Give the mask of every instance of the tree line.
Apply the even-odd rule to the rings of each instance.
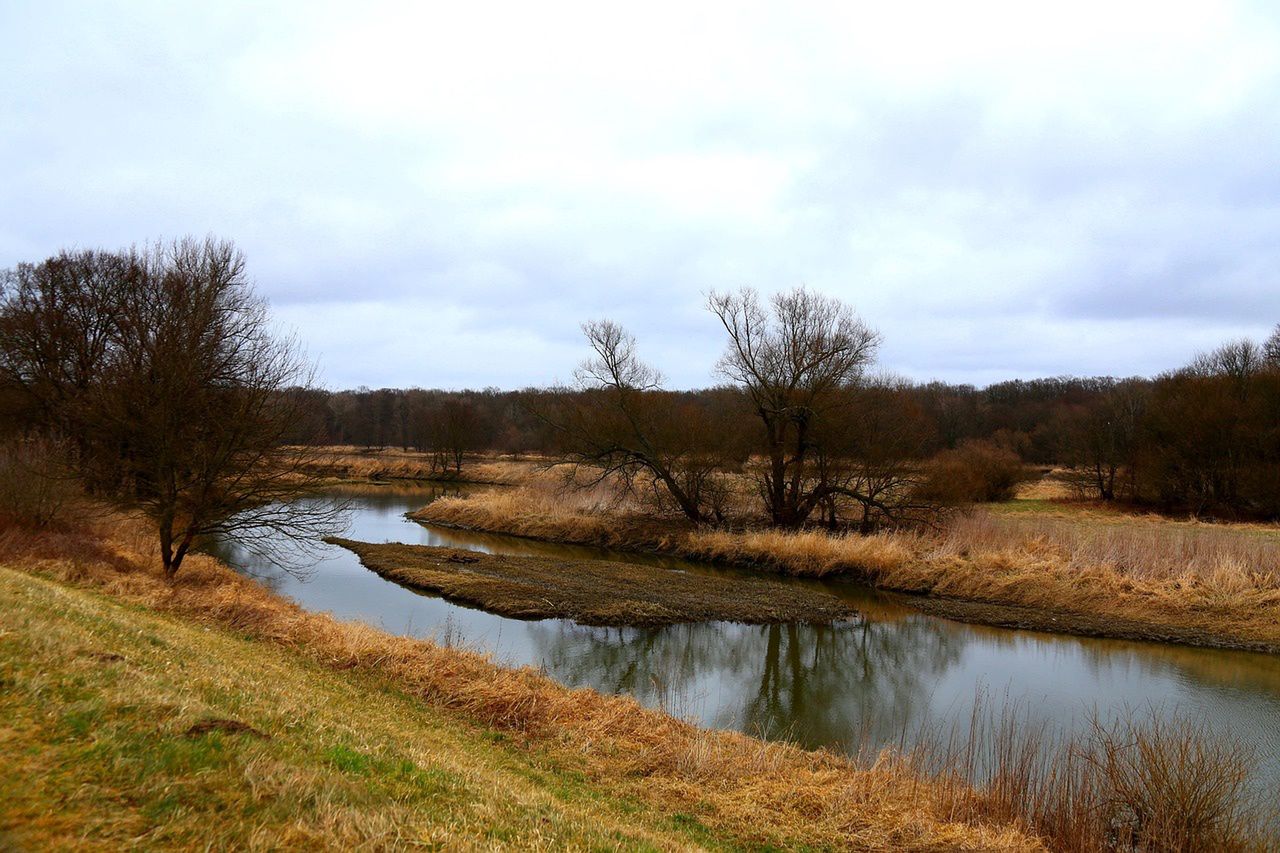
[[[1205,516],[1280,518],[1280,326],[1265,342],[1234,341],[1157,377],[1058,377],[1000,382],[985,387],[937,382],[919,383],[873,373],[868,359],[829,389],[781,375],[756,377],[738,362],[724,385],[695,391],[665,390],[659,374],[640,360],[637,342],[615,324],[603,320],[583,327],[592,356],[568,387],[549,389],[450,391],[411,389],[310,391],[306,430],[318,442],[417,449],[457,460],[474,451],[560,456],[655,492],[655,499],[700,522],[723,518],[726,499],[723,472],[742,472],[752,459],[769,459],[768,470],[758,471],[765,512],[780,524],[848,521],[851,501],[859,527],[920,515],[926,502],[997,498],[1009,492],[1009,457],[1030,465],[1065,465],[1069,481],[1083,496]],[[813,400],[769,398],[780,393],[813,394]],[[744,347],[780,370],[784,361]]]
[[[273,334],[266,303],[252,291],[243,255],[228,241],[187,239],[118,251],[65,251],[40,263],[21,264],[0,274],[0,414],[10,442],[4,458],[18,461],[3,473],[34,488],[39,482],[62,477],[97,498],[142,514],[153,526],[164,571],[171,579],[201,538],[232,533],[249,546],[284,534],[306,543],[335,524],[338,507],[294,501],[314,484],[314,454],[292,442],[304,409],[312,372],[294,340]],[[32,477],[32,450],[55,448],[60,466],[49,466],[47,452]]]
[[[243,255],[229,241],[187,239],[118,251],[71,251],[0,272],[0,425],[9,437],[0,464],[57,453],[79,488],[145,515],[155,527],[162,563],[171,577],[200,538],[229,532],[309,535],[333,520],[313,504],[292,500],[315,485],[319,445],[398,446],[430,453],[437,470],[460,473],[470,452],[535,454],[576,469],[579,483],[609,479],[656,508],[704,525],[731,521],[750,502],[753,515],[785,529],[815,524],[859,529],[930,523],[947,505],[1008,497],[1026,463],[1064,465],[1080,494],[1199,515],[1280,518],[1280,326],[1265,342],[1235,341],[1156,378],[1048,378],[976,386],[910,382],[874,370],[880,335],[843,302],[800,287],[765,298],[752,290],[709,294],[706,306],[725,341],[714,387],[691,391],[667,389],[661,373],[642,359],[634,336],[608,319],[584,324],[588,355],[567,385],[514,391],[397,389],[332,391],[317,387],[295,341],[274,334],[265,302],[253,292]]]

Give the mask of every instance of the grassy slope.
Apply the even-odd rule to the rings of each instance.
[[[582,774],[503,744],[503,734],[469,725],[412,699],[377,679],[329,670],[291,652],[6,569],[0,569],[0,744],[8,766],[0,778],[0,840],[23,849],[201,848],[331,847],[425,845],[470,846],[518,840],[527,846],[611,848],[715,846],[713,838],[691,817],[655,814],[588,784]],[[189,736],[191,725],[211,719],[236,719],[266,734],[214,732]]]
[[[32,847],[143,848],[398,848],[418,842],[453,848],[512,842],[518,846],[663,848],[727,846],[869,850],[1043,849],[1004,805],[965,785],[927,780],[902,759],[884,755],[870,768],[836,755],[705,729],[641,707],[632,699],[564,688],[531,669],[504,669],[481,656],[304,611],[207,556],[189,557],[175,585],[162,580],[150,531],[129,518],[108,514],[80,529],[39,532],[0,528],[0,748],[15,768],[0,777],[0,842]],[[218,733],[188,738],[191,726],[209,718],[232,718],[272,736]]]

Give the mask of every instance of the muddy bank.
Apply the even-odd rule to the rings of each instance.
[[[1280,645],[1231,637],[1194,628],[1158,624],[1111,615],[1043,610],[1021,606],[915,594],[893,594],[893,600],[929,615],[966,623],[1080,636],[1185,645],[1228,650],[1280,654]]]
[[[448,474],[414,475],[388,474],[376,472],[368,475],[360,474],[348,474],[339,468],[331,466],[316,466],[310,473],[321,478],[319,487],[341,487],[353,485],[387,486],[402,485],[481,486],[511,486],[508,482],[461,475]]]
[[[826,623],[857,615],[850,605],[830,593],[763,578],[741,578],[685,572],[621,562],[547,557],[513,557],[422,545],[378,544],[335,538],[324,540],[353,551],[367,568],[393,582],[511,618],[527,619],[566,618],[586,625],[653,627],[688,622],[725,621],[760,624],[797,622]]]

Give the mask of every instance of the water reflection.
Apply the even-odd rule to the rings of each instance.
[[[910,742],[922,726],[966,727],[977,696],[985,692],[997,713],[1004,702],[1017,702],[1033,719],[1066,731],[1084,724],[1092,710],[1106,715],[1148,707],[1188,713],[1251,744],[1262,765],[1261,786],[1280,786],[1280,657],[1118,641],[1075,638],[966,625],[928,617],[894,604],[892,599],[849,584],[824,585],[856,606],[864,618],[837,626],[752,626],[716,622],[649,629],[591,628],[560,620],[529,622],[507,619],[406,590],[364,569],[349,551],[325,546],[308,580],[299,580],[230,542],[217,545],[219,555],[305,606],[413,636],[439,636],[443,629],[508,664],[537,666],[562,683],[633,695],[646,705],[663,708],[713,726],[845,750]],[[616,556],[590,548],[570,548],[509,537],[470,534],[406,522],[402,514],[456,489],[383,490],[352,494],[351,538],[451,546],[514,554],[570,554],[589,557]],[[692,571],[711,571],[706,566],[654,559]]]

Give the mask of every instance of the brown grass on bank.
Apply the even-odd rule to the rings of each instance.
[[[444,470],[433,464],[431,453],[393,448],[371,449],[351,446],[335,446],[315,449],[318,473],[342,480],[382,482],[395,480],[512,484],[524,481],[538,466],[538,460],[529,458],[517,459],[489,454],[467,454],[460,475],[451,469]]]
[[[761,742],[735,733],[707,731],[640,705],[632,699],[564,688],[531,669],[504,669],[475,653],[441,647],[305,611],[207,557],[192,557],[173,586],[164,581],[151,551],[149,532],[126,520],[115,519],[91,533],[0,531],[0,562],[69,583],[95,588],[124,600],[235,631],[241,635],[287,647],[308,658],[337,669],[355,669],[383,677],[432,705],[457,711],[476,722],[516,733],[529,747],[581,768],[592,782],[645,801],[662,810],[693,815],[712,828],[747,844],[800,845],[865,849],[1041,849],[1038,841],[1005,817],[988,821],[976,807],[953,819],[954,788],[925,782],[901,760],[886,756],[866,768],[838,755]]]
[[[1035,826],[1051,849],[1172,851],[1277,849],[1277,806],[1250,789],[1249,776],[1257,768],[1247,749],[1236,740],[1212,736],[1206,727],[1184,718],[1130,712],[1108,722],[1094,715],[1086,732],[1064,739],[1045,724],[1032,722],[1023,708],[1007,705],[996,715],[981,696],[964,733],[952,729],[946,739],[927,731],[911,755],[911,764],[937,784],[950,785],[955,795],[953,814],[1004,814]]]
[[[522,488],[436,501],[411,516],[420,521],[557,541],[666,552],[694,558],[812,577],[848,575],[886,589],[1038,610],[1057,615],[1073,613],[1124,619],[1124,637],[1140,634],[1142,625],[1154,626],[1152,637],[1204,644],[1280,650],[1280,530],[1246,526],[1222,526],[1118,516],[1103,519],[1024,516],[978,510],[955,517],[938,533],[899,532],[870,535],[831,535],[823,531],[699,530],[598,507],[576,507],[555,501],[536,489]],[[1105,619],[1089,626],[1087,633],[1107,633]]]

